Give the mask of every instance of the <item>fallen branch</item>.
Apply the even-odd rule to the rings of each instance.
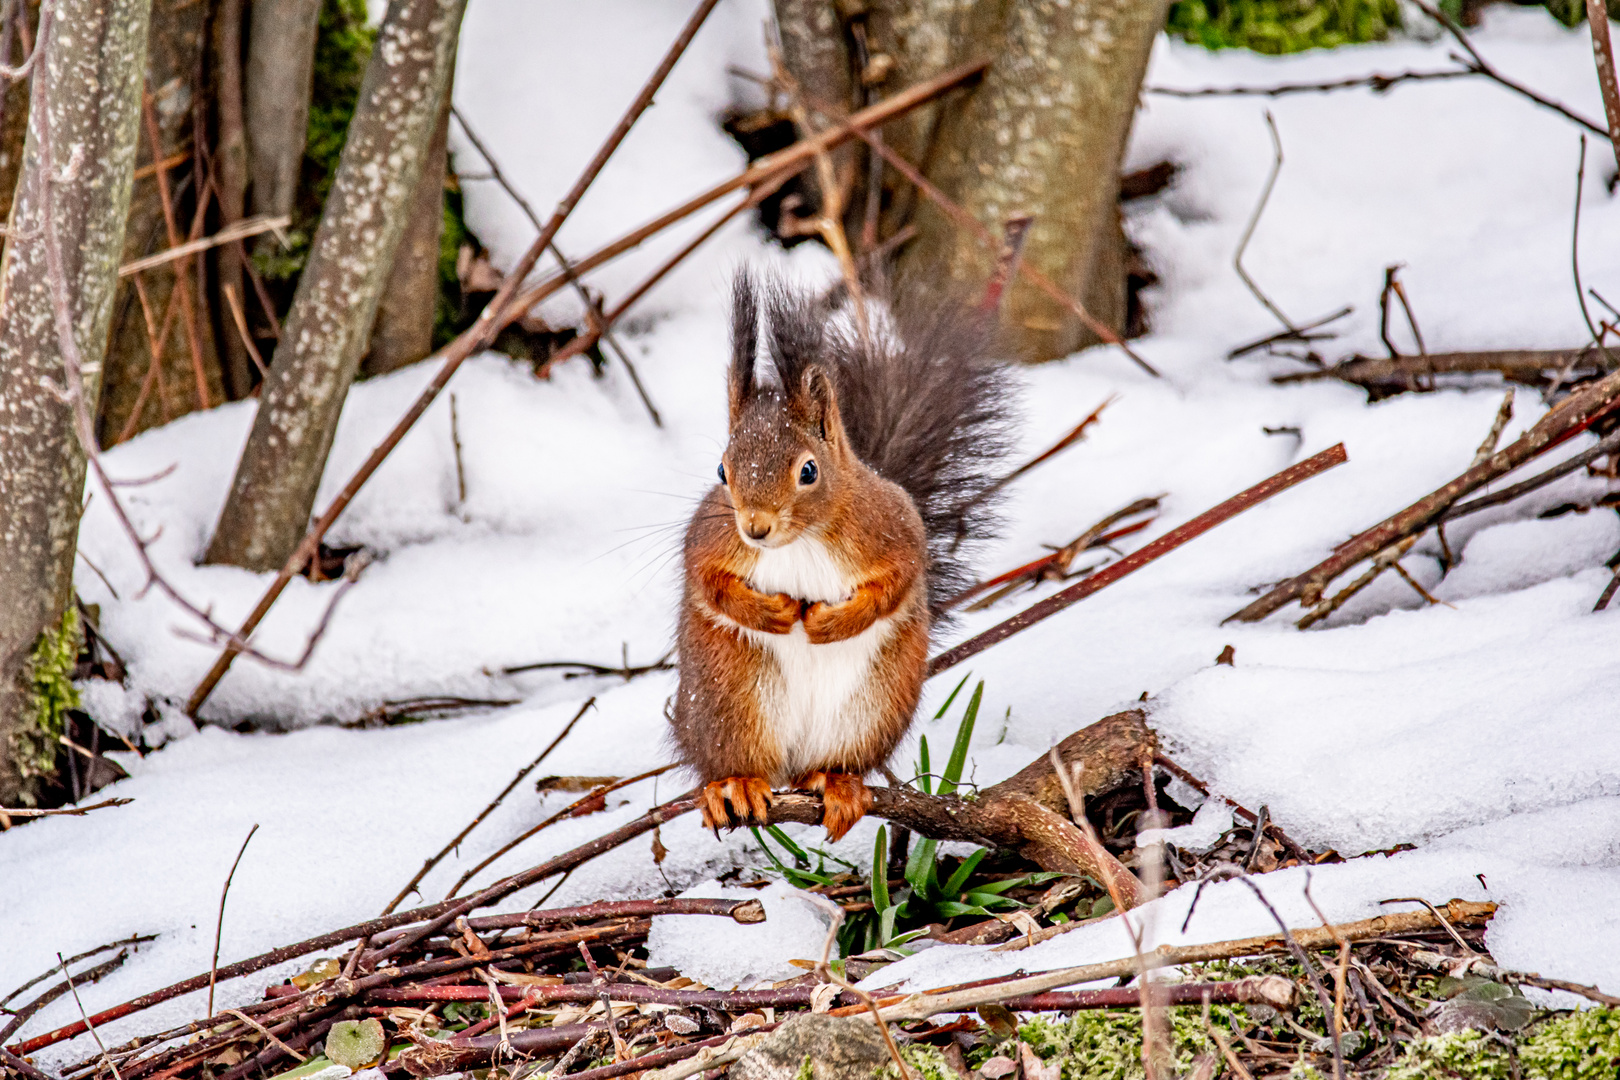
[[[1328,583],[1353,566],[1436,523],[1457,500],[1581,432],[1620,405],[1620,371],[1580,388],[1551,410],[1520,438],[1417,502],[1339,546],[1331,556],[1308,571],[1280,584],[1224,621],[1257,622],[1294,600],[1309,608],[1320,602]]]
[[[1231,498],[1151,542],[1130,555],[1092,574],[1059,592],[1038,602],[1012,618],[973,637],[934,657],[930,662],[930,676],[953,666],[1091,595],[1238,514],[1301,482],[1349,460],[1342,444],[1337,445],[1291,467]]]
[[[1292,982],[1279,976],[1253,976],[1233,981],[1206,983],[1195,982],[1159,985],[1154,989],[1157,1003],[1163,1005],[1198,1005],[1207,1000],[1212,1004],[1263,1004],[1282,1011],[1293,1009],[1299,995]],[[1068,1011],[1109,1008],[1135,1009],[1140,1003],[1140,990],[1134,987],[1074,991],[1050,991],[1004,998],[994,1002],[1008,1009],[1020,1011]],[[842,1006],[829,1011],[833,1015],[854,1015],[861,1010],[854,1006]],[[889,1003],[905,999],[890,997]]]
[[[1418,71],[1409,70],[1391,75],[1376,74],[1312,83],[1291,83],[1268,86],[1243,86],[1188,88],[1151,86],[1142,88],[1144,93],[1185,99],[1241,96],[1278,97],[1302,93],[1319,93],[1367,87],[1377,93],[1384,93],[1403,82],[1441,80],[1479,76],[1481,72],[1469,68],[1460,70]]]
[[[1546,386],[1565,371],[1565,380],[1590,378],[1605,373],[1602,355],[1590,345],[1571,349],[1459,352],[1383,358],[1352,357],[1328,368],[1277,375],[1271,381],[1281,384],[1336,379],[1363,387],[1378,398],[1401,392],[1434,390],[1436,376],[1499,373],[1507,380],[1534,386]]]
[[[1282,933],[1190,946],[1162,946],[1137,956],[1031,975],[994,984],[940,993],[927,993],[891,998],[893,1003],[882,1009],[883,1021],[921,1020],[945,1012],[959,1012],[1021,996],[1039,994],[1073,984],[1109,978],[1132,977],[1145,970],[1289,951],[1289,946]],[[1305,950],[1336,948],[1339,940],[1355,941],[1439,928],[1440,920],[1428,910],[1379,916],[1330,928],[1319,927],[1291,930],[1292,938]],[[1497,909],[1495,904],[1452,900],[1442,908],[1452,925],[1479,925],[1487,922]]]

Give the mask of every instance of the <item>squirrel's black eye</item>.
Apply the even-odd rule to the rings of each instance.
[[[723,462],[721,462],[718,467],[718,478],[721,484],[726,484],[727,482],[726,470]]]
[[[799,476],[799,484],[802,486],[808,486],[812,484],[816,481],[818,474],[817,465],[813,459],[805,462],[801,468]]]

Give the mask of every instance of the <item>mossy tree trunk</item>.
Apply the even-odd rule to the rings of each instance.
[[[259,409],[206,560],[266,571],[279,568],[296,548],[305,532],[344,400],[357,371],[440,114],[440,105],[448,86],[464,0],[391,0],[378,34],[334,182],[261,396]]]
[[[862,24],[869,54],[886,58],[869,75],[888,74],[878,88],[889,93],[980,54],[994,61],[983,83],[967,95],[887,126],[882,136],[894,149],[921,165],[936,184],[994,231],[1014,213],[1035,217],[1022,257],[1082,299],[1101,320],[1118,328],[1124,319],[1124,245],[1116,210],[1120,163],[1153,40],[1165,23],[1170,0],[873,0],[840,6]],[[882,233],[890,236],[906,217],[920,230],[900,258],[900,271],[977,288],[990,277],[995,256],[929,204],[899,188],[887,194]],[[1003,309],[1013,346],[1024,359],[1041,360],[1062,356],[1093,341],[1071,312],[1020,282],[1009,289]],[[828,47],[796,48],[799,24],[835,5],[778,0],[785,59],[802,84],[832,85]],[[847,20],[836,41],[850,73]],[[852,215],[865,200],[858,181]]]
[[[60,698],[52,705],[34,684],[66,649],[76,647],[72,581],[86,460],[73,431],[70,409],[50,387],[63,385],[64,368],[46,269],[41,209],[44,186],[49,182],[72,325],[85,365],[85,396],[93,406],[96,399],[131,194],[151,0],[60,0],[35,73],[28,135],[0,273],[0,581],[0,806],[31,797],[33,775],[41,766],[41,741],[55,759],[50,724],[60,722]],[[58,177],[50,179],[38,145],[42,119],[49,127]]]

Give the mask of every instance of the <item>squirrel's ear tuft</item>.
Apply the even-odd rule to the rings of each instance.
[[[759,317],[757,295],[753,281],[747,271],[739,274],[733,285],[732,306],[732,354],[728,377],[728,400],[731,419],[734,423],[754,388],[758,340],[758,325]]]
[[[816,362],[805,367],[792,402],[796,418],[808,428],[812,434],[833,446],[843,446],[845,434],[839,410],[837,395],[832,379],[826,367]]]

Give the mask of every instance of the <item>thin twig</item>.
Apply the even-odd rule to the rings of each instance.
[[[120,265],[118,273],[120,277],[128,277],[149,269],[220,246],[268,232],[280,233],[291,224],[291,218],[287,216],[274,217],[260,215],[239,220],[211,235],[184,242],[157,253]]]
[[[1500,404],[1489,431],[1477,450],[1470,464],[1471,468],[1480,465],[1496,452],[1503,431],[1513,415],[1514,390],[1509,388]]]
[[[449,397],[450,431],[457,483],[457,505],[459,509],[466,501],[466,481],[462,453],[462,447],[460,438],[456,395],[452,393]]]
[[[308,1062],[308,1057],[288,1045],[260,1023],[236,1009],[227,1009],[226,1014],[237,1018],[246,1025],[260,1033],[271,1043],[301,1064]]]
[[[576,724],[596,702],[594,695],[584,703],[558,734],[540,753],[535,759],[518,771],[509,784],[447,844],[436,854],[424,862],[423,866],[381,912],[385,916],[393,912],[404,899],[413,892],[429,872],[450,853],[458,848],[461,842],[491,813],[501,804],[504,800],[571,732]]]
[[[654,777],[676,768],[677,764],[669,764],[631,777],[625,778],[600,786],[556,813],[543,820],[497,850],[464,873],[447,895],[446,900],[453,898],[472,877],[526,840],[561,820],[574,815],[576,811],[599,801],[609,793]]]
[[[236,285],[230,282],[226,282],[221,285],[221,289],[226,299],[235,328],[244,347],[262,379],[267,376],[267,368],[260,352],[249,331],[242,306],[238,297]]]
[[[1432,19],[1441,24],[1459,43],[1471,59],[1465,59],[1452,53],[1451,59],[1469,70],[1476,72],[1546,108],[1550,109],[1595,133],[1607,137],[1606,130],[1560,104],[1503,75],[1487,62],[1475,48],[1462,28],[1444,11],[1423,0],[1413,0],[1414,4]]]
[[[231,882],[245,850],[259,826],[256,822],[250,829],[234,859],[223,886],[216,925],[216,931],[210,973],[207,1013],[213,1015],[214,997],[225,907]]]
[[[932,658],[929,665],[929,675],[936,674],[1049,617],[1120,579],[1238,514],[1301,482],[1349,460],[1342,443],[1336,445],[1259,483],[1154,540],[1130,555],[1092,574],[1059,592],[1043,599],[1012,618],[973,637]]]
[[[61,970],[68,985],[69,992],[73,998],[88,1031],[100,1050],[103,1059],[110,1068],[115,1080],[123,1080],[117,1067],[108,1054],[104,1043],[95,1027],[91,1024],[73,981],[72,976],[67,969],[67,964],[59,951],[57,955],[61,965]]]
[[[528,202],[508,179],[490,150],[471,127],[462,113],[453,104],[450,111],[475,149],[484,159],[490,170],[490,176],[521,209],[537,233],[543,232],[545,227]],[[603,326],[599,332],[600,336],[619,357],[656,426],[662,427],[661,418],[646,392],[626,351],[620,346],[608,327]],[[549,246],[549,250],[572,287],[585,305],[587,312],[600,313],[600,303],[581,283],[573,266],[553,240]]]
[[[1357,88],[1369,88],[1378,93],[1383,93],[1401,83],[1411,81],[1444,80],[1481,75],[1480,71],[1465,69],[1434,71],[1404,71],[1392,75],[1375,74],[1314,83],[1292,83],[1269,86],[1245,86],[1186,88],[1150,86],[1143,88],[1143,93],[1187,99],[1213,97],[1256,96],[1273,98],[1295,94],[1328,92]]]
[[[1283,324],[1290,337],[1298,337],[1301,331],[1266,295],[1249,275],[1242,265],[1243,255],[1255,229],[1267,205],[1284,162],[1283,149],[1272,113],[1268,109],[1264,115],[1274,151],[1273,163],[1256,205],[1249,218],[1233,256],[1233,267],[1240,278],[1262,306]]]
[[[111,798],[88,806],[78,807],[65,807],[50,809],[10,808],[0,808],[0,814],[15,818],[32,818],[52,816],[82,816],[92,811],[110,807],[122,806],[133,802],[133,798]]]

